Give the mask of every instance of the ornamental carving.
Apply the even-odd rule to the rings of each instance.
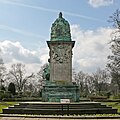
[[[53,46],[51,50],[51,58],[53,62],[58,63],[68,63],[70,61],[71,55],[71,46],[66,45],[68,46],[59,45],[57,46]]]

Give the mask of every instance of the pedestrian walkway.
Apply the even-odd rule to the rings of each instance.
[[[65,118],[67,119],[63,118],[33,118],[19,117],[0,117],[0,120],[86,120],[84,119],[78,119],[80,118],[76,119],[72,119],[72,118],[69,119]],[[94,119],[90,118],[92,119],[86,119],[89,120],[105,120],[103,119],[96,119],[92,118]],[[120,120],[120,119],[104,119],[107,120]]]

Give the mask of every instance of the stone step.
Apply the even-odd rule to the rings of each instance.
[[[57,102],[59,103],[55,102],[57,103],[53,102],[55,103],[43,102],[22,102],[18,104],[21,105],[49,105],[50,106],[59,105],[63,104],[61,105],[66,105],[67,103],[61,103]],[[101,103],[99,102],[81,102],[77,103],[68,103],[70,105],[101,105]]]
[[[68,109],[70,110],[66,109],[61,110],[63,109],[27,109],[29,108],[25,109],[27,108],[23,109],[25,108],[20,109],[18,108],[13,109],[9,108],[11,109],[3,109],[3,113],[8,114],[34,114],[38,115],[42,114],[45,115],[49,115],[54,114],[52,115],[58,114],[56,115],[63,114],[116,114],[117,112],[117,110],[116,109],[106,108],[105,108],[100,109],[102,108],[97,109],[99,108],[95,109],[97,108],[78,109],[80,110],[76,109]]]
[[[26,107],[30,106],[30,107],[34,106],[37,107],[35,106],[40,107],[57,107],[55,106],[60,107],[62,106],[60,105],[67,106],[69,105],[67,104],[40,104],[26,103],[20,103],[19,106],[24,106],[22,107],[28,106]],[[86,103],[80,104],[74,104],[70,103],[69,106],[70,107],[89,107],[87,106],[91,107],[95,107],[94,106],[99,107],[102,105],[99,103],[91,103],[87,104],[89,103],[84,104]],[[18,106],[17,104],[16,106]],[[104,105],[103,104],[103,106],[104,106]]]
[[[56,103],[39,103],[33,102],[35,103],[21,103],[17,105],[10,107],[7,109],[3,109],[3,114],[35,114],[40,115],[38,114],[44,115],[48,115],[55,114],[53,115],[58,114],[56,115],[63,114],[115,114],[117,113],[117,109],[112,109],[112,107],[107,107],[106,105],[102,105],[99,103],[94,103],[96,102],[90,103],[92,102],[84,103],[75,103],[77,104],[73,103],[68,104]]]
[[[67,109],[69,106],[69,109],[79,109],[92,108],[106,108],[106,105],[96,106],[89,106],[91,105],[87,106],[73,106],[69,105],[68,107],[68,105],[58,106],[41,106],[43,105],[39,106],[34,105],[22,106],[17,105],[13,107],[8,107],[11,108],[29,108],[40,109],[38,108],[45,109],[55,109],[57,108],[61,109],[62,108]],[[112,107],[107,107],[110,108]]]

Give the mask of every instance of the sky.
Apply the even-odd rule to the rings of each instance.
[[[28,72],[38,72],[41,66],[48,62],[49,54],[49,50],[46,41],[49,41],[50,39],[51,26],[52,24],[58,16],[59,12],[62,12],[64,17],[70,24],[72,39],[74,41],[76,41],[75,46],[73,49],[73,68],[77,71],[83,70],[82,71],[91,73],[96,71],[97,67],[98,68],[104,69],[106,65],[107,61],[107,57],[110,53],[109,47],[109,43],[111,38],[110,36],[113,29],[108,21],[109,18],[118,8],[119,10],[120,0],[0,0],[0,56],[3,60],[5,65],[9,68],[11,64],[16,63],[23,63],[26,65]]]

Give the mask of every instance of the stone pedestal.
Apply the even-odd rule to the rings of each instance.
[[[79,86],[71,84],[67,84],[63,82],[59,83],[53,82],[47,82],[43,89],[42,94],[42,101],[47,102],[60,102],[61,99],[70,99],[70,102],[79,102],[80,95],[79,94]]]
[[[75,102],[79,101],[79,88],[78,86],[73,84],[72,81],[72,48],[74,47],[75,41],[72,41],[71,39],[70,26],[68,22],[62,17],[62,13],[60,11],[59,16],[52,25],[51,30],[51,37],[50,41],[47,41],[48,46],[50,51],[49,54],[50,58],[49,60],[50,76],[49,81],[46,81],[46,83],[43,88],[42,95],[42,97],[43,101],[50,102],[60,102],[60,99],[70,99],[71,102]]]
[[[65,81],[71,83],[72,83],[72,49],[74,46],[75,41],[47,41],[48,46],[50,50],[49,54],[50,58],[50,80],[53,81]]]
[[[42,97],[43,101],[48,102],[60,102],[60,99],[70,99],[71,102],[78,102],[79,100],[80,95],[79,94],[79,88],[78,86],[73,84],[72,81],[72,49],[74,46],[75,41],[47,41],[48,46],[50,50],[49,54],[50,58],[49,63],[50,61],[50,81],[47,81],[44,87],[43,86]]]

